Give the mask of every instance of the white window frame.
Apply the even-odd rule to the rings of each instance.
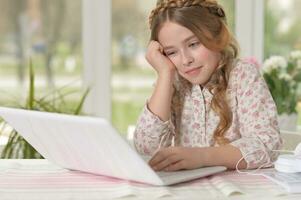
[[[91,90],[84,104],[84,112],[90,115],[107,118],[106,119],[111,121],[111,0],[83,0],[83,46],[83,56],[84,60],[83,75],[83,85],[86,87],[90,87]]]
[[[88,114],[103,117],[111,121],[111,20],[111,0],[83,0],[83,44],[84,66],[83,78],[84,86],[93,86],[91,91],[84,105],[84,111]],[[253,56],[257,58],[259,62],[263,62],[264,30],[264,4],[263,0],[235,0],[235,34],[241,48],[241,57],[248,57]]]
[[[241,48],[241,57],[254,57],[261,63],[262,63],[264,56],[264,0],[235,0],[235,28],[236,38]]]

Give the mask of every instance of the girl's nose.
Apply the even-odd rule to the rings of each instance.
[[[194,61],[193,55],[192,57],[189,53],[185,52],[183,52],[183,56],[182,57],[183,61],[183,65],[186,66],[190,66]]]

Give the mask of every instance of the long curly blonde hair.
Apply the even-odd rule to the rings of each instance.
[[[214,140],[219,145],[224,145],[229,143],[229,141],[224,135],[231,125],[232,121],[232,113],[227,98],[226,90],[229,82],[229,75],[232,69],[234,62],[238,55],[238,45],[232,34],[227,27],[226,16],[222,7],[214,0],[158,0],[156,7],[152,11],[149,17],[149,23],[151,31],[151,40],[158,41],[158,34],[163,24],[168,21],[176,23],[185,27],[192,31],[198,38],[202,44],[212,51],[220,52],[222,56],[220,61],[219,66],[210,79],[206,86],[213,95],[211,107],[219,116],[220,120],[218,125],[214,132]]]

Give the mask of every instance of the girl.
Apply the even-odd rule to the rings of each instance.
[[[276,108],[267,86],[259,72],[253,64],[237,59],[238,47],[226,24],[226,18],[223,8],[213,0],[159,0],[156,7],[151,13],[149,18],[151,31],[151,38],[146,55],[146,59],[156,71],[158,76],[154,90],[138,121],[134,136],[134,143],[136,148],[140,153],[153,156],[149,162],[150,166],[155,170],[174,171],[184,169],[192,169],[207,166],[223,165],[230,169],[250,169],[270,165],[276,159],[278,154],[272,151],[280,148],[282,143],[279,133]]]

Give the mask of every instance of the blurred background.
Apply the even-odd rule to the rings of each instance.
[[[25,101],[28,88],[28,67],[30,58],[34,68],[36,80],[36,95],[44,95],[58,88],[65,88],[69,91],[75,91],[65,99],[66,107],[75,105],[80,99],[84,86],[83,72],[85,67],[84,57],[83,24],[83,0],[0,0],[0,106],[15,106]],[[110,5],[111,25],[110,73],[110,119],[120,133],[125,134],[132,129],[140,112],[152,90],[152,86],[157,76],[144,58],[149,37],[148,20],[148,15],[157,0],[112,0]],[[301,0],[263,0],[263,42],[262,46],[263,56],[259,63],[273,55],[285,55],[294,50],[301,50],[301,28],[300,24],[301,14]],[[229,27],[235,34],[236,22],[236,15],[235,0],[219,0],[226,10]],[[301,125],[300,113],[298,115],[298,125]],[[300,105],[296,109],[301,112]]]

